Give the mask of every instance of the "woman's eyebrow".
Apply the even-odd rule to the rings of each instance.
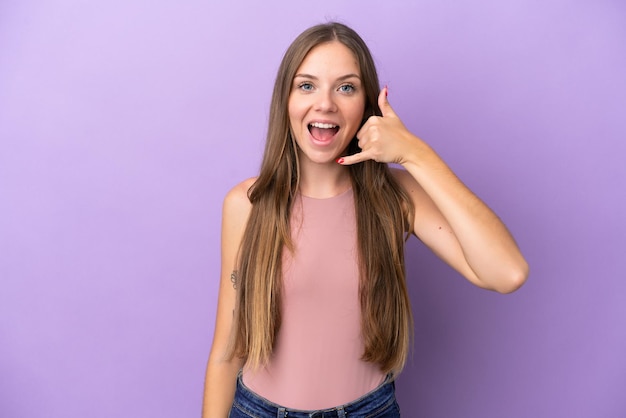
[[[360,76],[359,75],[354,73],[350,73],[337,78],[337,81],[342,81],[351,78],[356,78],[360,80]],[[294,75],[294,78],[305,78],[314,80],[318,80],[318,77],[317,77],[313,75],[302,73]]]

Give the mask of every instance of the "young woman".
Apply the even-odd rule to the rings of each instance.
[[[240,183],[227,194],[223,205],[222,268],[215,333],[207,370],[203,417],[343,417],[399,417],[392,381],[402,369],[409,350],[412,320],[405,279],[403,246],[408,234],[413,233],[440,257],[476,286],[504,293],[515,291],[526,280],[528,267],[515,242],[498,217],[462,183],[427,144],[407,130],[388,102],[386,87],[380,90],[374,62],[364,41],[351,29],[335,22],[312,27],[301,34],[286,51],[274,85],[266,147],[259,176]],[[404,168],[390,169],[386,163],[397,163]]]

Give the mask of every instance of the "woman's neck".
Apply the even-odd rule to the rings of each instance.
[[[301,194],[309,197],[320,198],[327,198],[339,195],[351,187],[351,182],[349,169],[334,162],[326,164],[319,164],[308,161],[306,162],[301,160],[299,190]]]

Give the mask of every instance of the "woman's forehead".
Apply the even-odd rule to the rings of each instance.
[[[347,74],[356,74],[359,78],[361,72],[357,58],[353,52],[346,46],[342,43],[337,41],[332,41],[317,45],[309,51],[298,68],[295,74],[322,75],[329,75],[333,74],[343,76]]]

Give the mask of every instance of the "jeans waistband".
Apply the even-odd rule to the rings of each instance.
[[[252,414],[256,414],[263,416],[282,418],[343,418],[352,413],[357,412],[361,414],[370,411],[374,412],[387,406],[391,403],[395,401],[395,386],[393,381],[389,376],[380,386],[356,400],[349,403],[328,409],[318,410],[302,410],[287,408],[276,404],[262,397],[246,387],[242,380],[242,376],[240,371],[237,381],[237,387],[233,406],[240,408]]]

